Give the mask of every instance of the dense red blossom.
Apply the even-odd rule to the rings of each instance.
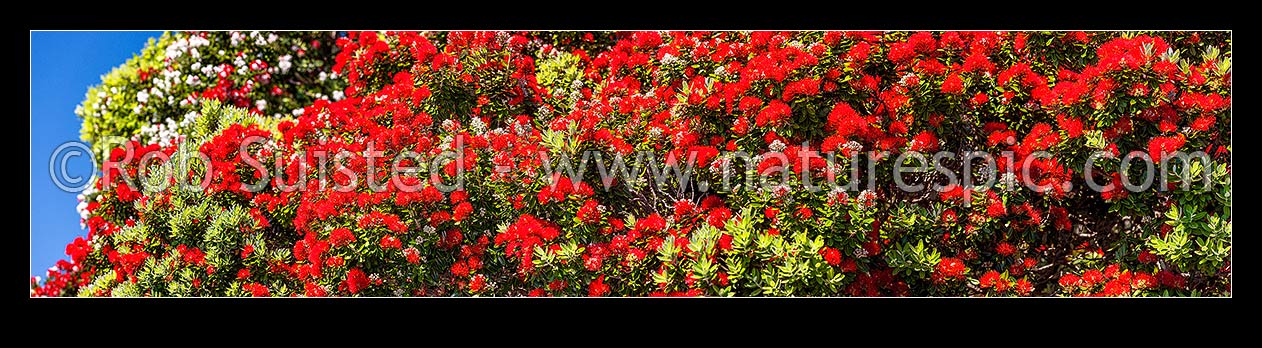
[[[1231,54],[1220,35],[1189,32],[1126,36],[1108,32],[642,32],[350,32],[338,39],[334,70],[348,87],[276,121],[224,125],[194,145],[209,156],[207,209],[174,209],[190,204],[186,196],[125,186],[119,176],[143,173],[137,154],[173,154],[178,147],[134,142],[110,152],[96,198],[84,201],[87,234],[65,248],[68,257],[32,286],[32,295],[111,295],[167,277],[194,296],[228,293],[256,296],[478,296],[745,295],[758,288],[760,295],[945,296],[1139,296],[1170,292],[1229,294],[1230,262],[1205,266],[1179,262],[1163,249],[1134,250],[1177,231],[1166,222],[1109,208],[1139,207],[1147,213],[1172,211],[1174,193],[1128,192],[1116,165],[1122,154],[1137,150],[1159,160],[1176,151],[1205,150],[1230,169],[1230,75],[1217,60],[1187,56],[1214,47],[1222,58]],[[877,186],[815,193],[788,187],[850,174],[825,156],[886,151],[870,160],[883,170],[903,153],[978,150],[992,156],[1005,189],[948,184],[938,195],[897,192],[889,178],[877,175]],[[693,154],[699,169],[690,178],[713,181],[725,167],[786,175],[788,182],[763,188],[665,190],[621,177],[601,182],[588,175],[572,178],[556,173],[557,155],[592,149],[625,156],[642,149],[654,153],[653,164],[679,164]],[[297,181],[316,177],[322,159],[301,152],[365,152],[369,146],[389,157],[405,152],[458,155],[435,170],[397,178],[408,186],[373,191],[367,155],[351,155],[343,172],[330,174],[331,185],[362,184],[348,191]],[[216,76],[279,70],[280,62],[247,60],[207,68]],[[1110,186],[1097,193],[1082,188],[1082,165],[1094,150],[1105,151],[1089,179]],[[1125,215],[1140,233],[1100,237]],[[207,98],[235,101],[241,85],[201,92]],[[261,173],[242,159],[247,154],[277,168],[273,173]],[[260,193],[242,189],[266,174],[272,177]],[[462,190],[438,189],[459,178],[466,180]],[[140,79],[159,79],[163,71],[140,70]],[[740,150],[753,156],[748,162],[722,154]],[[1224,204],[1212,200],[1202,207],[1212,216]],[[253,137],[268,140],[242,149],[239,141]],[[958,161],[935,167],[960,173]]]

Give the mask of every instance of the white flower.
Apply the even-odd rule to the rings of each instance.
[[[1017,183],[1016,175],[1012,172],[1006,172],[1001,176],[999,184],[1007,188],[1015,187]]]
[[[96,191],[95,185],[89,184],[85,190],[78,194],[77,198],[79,202],[76,208],[76,210],[81,218],[80,224],[82,229],[87,227],[83,224],[89,217],[89,212],[86,210],[89,203],[95,195]],[[94,176],[89,179],[89,183],[90,183],[96,180],[96,176]]]
[[[680,62],[680,60],[676,57],[668,53],[666,54],[665,54],[661,60],[661,64],[664,65],[675,65],[675,64]]]
[[[769,150],[776,152],[781,152],[783,151],[788,147],[778,139],[772,142],[769,146]]]
[[[286,72],[292,67],[292,63],[290,61],[293,57],[290,55],[285,55],[280,57],[279,56],[279,61],[278,66],[281,72]]]
[[[858,152],[863,150],[863,145],[857,142],[852,140],[853,141],[848,141],[847,143],[843,144],[843,148],[850,149],[851,151]]]
[[[255,101],[256,108],[261,111],[266,110],[267,104],[266,100],[260,100],[262,99]]]
[[[333,95],[333,100],[335,101],[342,100],[345,96],[343,92],[339,90],[332,91]]]
[[[473,131],[477,134],[481,134],[486,132],[486,124],[479,118],[473,117],[470,121],[470,126]]]
[[[179,57],[187,49],[188,43],[187,39],[182,39],[172,42],[165,50],[165,57],[169,59],[174,59]]]
[[[912,78],[917,76],[913,73],[909,72],[902,75],[898,83],[902,86],[907,86],[908,82]]]
[[[198,36],[191,36],[188,40],[188,45],[193,48],[202,46],[206,46],[210,44],[209,40],[205,38]]]

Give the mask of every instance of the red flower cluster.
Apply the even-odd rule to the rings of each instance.
[[[1164,277],[1178,276],[1167,271],[1162,271],[1155,277],[1147,273],[1122,269],[1120,264],[1111,264],[1102,270],[1090,269],[1079,275],[1068,273],[1061,276],[1058,281],[1061,289],[1065,294],[1076,296],[1103,296],[1107,297],[1130,296],[1135,296],[1138,291],[1157,288],[1163,286],[1174,288],[1182,287],[1182,284],[1168,284],[1164,281],[1158,281]],[[1183,281],[1180,276],[1179,281]]]
[[[1144,245],[1163,233],[1101,237],[1077,230],[1107,231],[1123,217],[1146,228],[1166,223],[1152,219],[1153,211],[1166,212],[1172,193],[1126,192],[1114,167],[1122,150],[1146,150],[1156,158],[1171,152],[1230,143],[1230,73],[1197,59],[1185,70],[1162,52],[1175,47],[1197,52],[1226,43],[1216,35],[1191,43],[1191,32],[1123,37],[1115,33],[967,32],[644,32],[604,33],[480,32],[353,32],[339,39],[335,70],[348,82],[345,100],[316,100],[295,117],[274,123],[225,125],[197,145],[211,158],[206,208],[172,211],[193,201],[175,191],[133,191],[115,177],[144,170],[122,150],[113,151],[101,197],[90,204],[89,235],[66,246],[70,260],[33,287],[34,295],[113,294],[87,284],[136,284],[168,269],[192,270],[201,289],[181,295],[243,294],[269,296],[477,296],[926,295],[1144,295],[1155,289],[1219,294],[1229,292],[1229,267],[1174,265],[1149,252],[1101,269],[1081,266],[1118,255],[1116,245]],[[926,201],[896,190],[888,177],[855,192],[793,190],[793,185],[847,176],[824,159],[829,152],[843,157],[870,150],[889,154],[864,160],[886,169],[900,153],[966,149],[971,145],[993,157],[1003,189],[956,183]],[[708,190],[689,183],[677,191],[623,177],[597,182],[592,175],[569,177],[556,172],[557,155],[591,148],[625,156],[640,149],[654,153],[653,164],[681,163],[693,154],[699,169],[690,178],[716,184],[726,164],[737,170],[785,173],[783,186]],[[426,155],[457,154],[433,171],[401,175],[399,184],[372,191],[367,145],[389,157],[412,151]],[[356,188],[338,191],[315,180],[322,165],[314,151],[351,153],[331,183]],[[1092,150],[1108,150],[1089,180],[1114,184],[1099,194],[1085,190],[1080,174]],[[265,176],[241,159],[246,154],[276,168],[257,194],[240,188]],[[135,144],[136,153],[173,153],[175,147]],[[744,164],[725,150],[759,155]],[[266,139],[243,150],[237,144],[250,136]],[[1230,167],[1229,150],[1212,159]],[[438,189],[460,178],[462,190]],[[1145,207],[1144,216],[1117,208]],[[260,61],[246,69],[273,69]],[[1225,209],[1214,200],[1204,210]]]

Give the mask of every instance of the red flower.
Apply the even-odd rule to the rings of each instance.
[[[419,264],[420,258],[419,251],[413,247],[409,247],[405,249],[404,248],[403,252],[408,262],[412,264]]]
[[[243,289],[251,293],[251,296],[256,297],[269,297],[270,293],[269,289],[265,286],[260,284],[254,283],[247,283],[242,285]]]
[[[464,261],[458,261],[454,263],[450,268],[450,272],[454,275],[458,277],[463,277],[469,275],[470,271],[467,265]]]
[[[557,238],[560,234],[559,228],[555,225],[528,214],[522,214],[517,220],[501,233],[496,235],[494,241],[497,246],[504,245],[505,255],[517,257],[520,262],[519,267],[519,272],[526,272],[533,268],[531,259],[534,247]]]
[[[1168,288],[1181,289],[1185,287],[1185,280],[1183,276],[1179,274],[1167,270],[1163,270],[1157,273],[1157,279],[1160,284]]]
[[[1189,127],[1193,129],[1199,131],[1207,131],[1211,129],[1216,121],[1216,117],[1213,115],[1206,114],[1208,115],[1203,115],[1195,119]]]
[[[1022,278],[1017,281],[1015,285],[1015,289],[1018,294],[1022,296],[1028,295],[1032,292],[1033,288],[1033,284],[1026,279]]]
[[[568,285],[566,281],[560,280],[554,280],[548,284],[549,290],[553,292],[563,291]]]
[[[1138,272],[1133,275],[1131,282],[1131,287],[1135,289],[1141,290],[1154,288],[1159,282],[1152,276],[1146,273]]]
[[[604,275],[600,275],[589,284],[589,296],[594,297],[602,297],[607,295],[610,291],[610,287],[604,283]]]
[[[939,140],[935,134],[931,131],[924,131],[914,136],[908,146],[908,151],[929,152],[936,151],[939,147]]]
[[[347,228],[341,227],[342,228],[337,228],[332,231],[330,237],[330,243],[334,246],[343,246],[355,241],[356,239],[353,233]]]
[[[369,280],[365,273],[358,268],[354,268],[347,272],[345,283],[349,292],[352,294],[357,294],[369,286]]]
[[[695,206],[691,201],[687,200],[677,200],[674,205],[674,214],[677,219],[687,216],[692,213]]]
[[[942,212],[940,219],[941,224],[946,225],[954,224],[958,220],[957,214],[954,210],[948,209]]]
[[[323,297],[327,295],[327,293],[324,288],[318,285],[313,283],[308,282],[304,284],[304,295],[308,297]]]
[[[472,205],[467,201],[463,201],[455,206],[453,209],[452,220],[458,222],[462,221],[472,213],[473,209]]]
[[[956,258],[946,257],[940,259],[938,265],[937,263],[933,277],[936,282],[943,282],[951,280],[957,280],[962,279],[967,270],[967,269],[963,262]]]
[[[779,100],[773,100],[770,104],[761,110],[755,118],[755,124],[759,127],[778,126],[784,123],[791,115],[792,111],[789,105]]]
[[[384,249],[397,249],[401,248],[401,241],[393,236],[389,235],[384,235],[380,241],[380,246]]]
[[[978,105],[985,104],[989,99],[989,98],[985,93],[981,93],[979,92],[970,100],[974,105]]]
[[[1001,255],[1006,256],[1011,256],[1017,249],[1007,242],[1000,242],[996,248],[996,252]]]
[[[183,262],[194,265],[202,266],[205,265],[205,253],[197,248],[188,248],[184,245],[177,246],[177,252],[181,254]]]
[[[1108,281],[1101,292],[1102,295],[1107,296],[1127,296],[1131,291],[1130,282],[1119,279],[1113,279],[1115,280]]]
[[[659,214],[653,213],[637,221],[635,226],[635,230],[651,233],[660,232],[665,229],[666,222]]]
[[[995,286],[999,281],[1001,281],[999,272],[992,270],[988,270],[979,280],[979,286],[984,289],[986,288]]]
[[[710,211],[706,219],[707,223],[717,228],[723,229],[727,221],[731,218],[732,214],[728,208],[724,207],[719,207]]]
[[[1058,114],[1056,117],[1057,123],[1061,129],[1066,131],[1067,137],[1071,139],[1077,138],[1083,134],[1083,124],[1081,120],[1077,118],[1067,116],[1063,114]]]
[[[963,81],[957,73],[951,73],[945,80],[941,86],[941,92],[949,94],[955,94],[957,95],[962,93],[964,88]]]
[[[823,247],[819,252],[823,257],[828,264],[834,266],[839,266],[841,262],[841,253],[837,249],[829,247]]]
[[[719,237],[718,244],[720,249],[726,251],[732,249],[732,242],[733,238],[730,234],[724,233]]]
[[[1081,279],[1082,283],[1085,287],[1092,287],[1098,284],[1105,279],[1104,274],[1098,270],[1092,269],[1084,272]]]
[[[806,220],[811,218],[813,214],[811,209],[810,208],[805,206],[801,206],[797,211],[797,216],[801,219]]]
[[[792,82],[786,85],[781,99],[785,101],[791,101],[797,96],[803,95],[808,96],[813,96],[819,93],[821,79],[807,78],[802,80]]]
[[[601,218],[600,203],[592,199],[588,199],[578,211],[577,216],[582,223],[591,224],[595,224],[599,222]]]
[[[471,278],[469,285],[469,290],[471,293],[475,293],[479,292],[483,290],[485,286],[485,278],[482,274],[478,274]]]
[[[966,192],[961,186],[955,184],[951,184],[942,188],[942,192],[939,192],[939,196],[942,201],[950,201],[959,199],[965,196]]]
[[[1111,264],[1104,269],[1103,274],[1105,278],[1113,279],[1118,277],[1121,273],[1120,265],[1116,264]]]
[[[993,191],[987,191],[988,195],[988,200],[989,202],[986,209],[986,213],[988,217],[994,218],[1001,217],[1007,214],[1007,209],[1003,203]]]
[[[1182,134],[1177,134],[1179,135],[1168,137],[1155,137],[1150,141],[1148,146],[1149,154],[1154,162],[1158,162],[1165,158],[1166,156],[1179,150],[1184,145],[1185,140]]]
[[[1058,280],[1058,284],[1063,288],[1070,289],[1076,287],[1080,284],[1080,279],[1077,275],[1071,274],[1065,274]]]
[[[846,273],[855,272],[857,269],[857,262],[852,259],[846,259],[841,262],[840,267],[841,271]]]

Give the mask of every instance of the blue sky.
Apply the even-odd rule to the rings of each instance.
[[[30,230],[31,276],[43,276],[56,261],[65,257],[64,247],[77,236],[86,235],[86,231],[80,228],[76,205],[76,193],[63,192],[53,182],[49,174],[49,158],[57,147],[65,142],[79,140],[80,120],[72,111],[84,97],[88,87],[99,83],[101,76],[139,52],[150,38],[160,36],[162,32],[32,32],[30,39],[30,81],[31,85],[30,116]],[[90,176],[91,167],[86,156],[69,158],[67,172],[72,176]]]

